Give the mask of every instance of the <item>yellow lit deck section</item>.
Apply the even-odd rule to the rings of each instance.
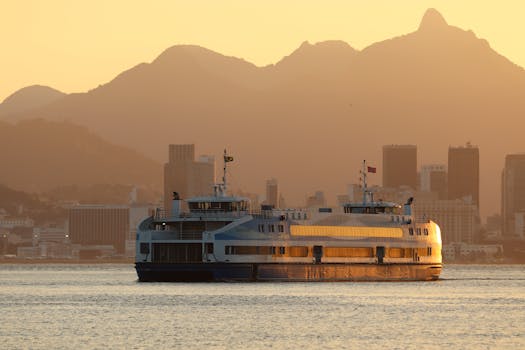
[[[339,237],[380,237],[399,238],[403,236],[403,231],[401,228],[373,227],[360,227],[338,226],[314,226],[292,225],[290,227],[290,234],[293,236],[316,236]]]

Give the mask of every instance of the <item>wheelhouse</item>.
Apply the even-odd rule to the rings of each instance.
[[[367,214],[389,214],[398,215],[402,214],[402,207],[396,203],[388,202],[373,202],[369,203],[349,203],[344,205],[344,213]]]
[[[250,210],[249,200],[245,198],[239,197],[213,197],[202,197],[192,198],[187,200],[188,206],[190,213],[223,213],[242,212],[246,212]]]

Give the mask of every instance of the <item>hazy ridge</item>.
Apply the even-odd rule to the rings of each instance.
[[[90,132],[86,128],[66,122],[55,122],[38,119],[18,122],[16,125],[0,122],[0,158],[0,163],[4,165],[0,174],[0,183],[28,192],[38,192],[45,191],[68,184],[86,185],[95,184],[135,184],[158,189],[162,180],[160,164],[136,152],[121,146],[117,146],[110,143]]]
[[[227,57],[198,46],[183,45],[170,47],[151,63],[142,63],[122,73],[110,82],[86,93],[68,95],[31,111],[3,118],[12,121],[38,117],[83,125],[108,140],[138,150],[160,162],[166,160],[168,143],[196,143],[199,153],[219,153],[226,145],[239,161],[233,164],[234,183],[245,190],[263,192],[264,179],[278,177],[283,192],[292,204],[302,201],[305,192],[323,188],[329,196],[345,192],[345,184],[357,181],[357,171],[363,158],[380,165],[382,145],[391,143],[418,144],[419,163],[446,163],[448,146],[471,142],[480,146],[481,168],[481,207],[485,215],[499,210],[500,175],[505,154],[524,151],[523,134],[525,107],[525,71],[494,51],[485,40],[477,38],[473,32],[450,26],[436,10],[428,10],[418,30],[412,33],[376,43],[358,52],[345,42],[331,41],[313,45],[305,42],[297,50],[274,65],[259,67],[240,59]],[[146,163],[137,162],[135,172],[146,172]],[[123,172],[115,172],[109,175],[116,182]],[[380,183],[380,168],[374,182]]]
[[[66,94],[48,86],[32,85],[33,86],[28,86],[18,90],[6,98],[0,105],[0,117],[8,115],[15,115],[22,112],[26,112],[33,109],[52,103],[65,96]]]

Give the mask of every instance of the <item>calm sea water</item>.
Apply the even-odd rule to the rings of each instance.
[[[360,283],[138,283],[132,266],[122,265],[0,265],[0,348],[5,349],[140,349],[144,348],[219,349],[259,349],[264,348],[287,349],[443,349],[525,349],[525,266],[446,266],[441,280],[436,282]]]

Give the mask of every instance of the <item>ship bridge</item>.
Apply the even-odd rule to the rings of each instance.
[[[379,202],[353,203],[348,203],[343,206],[345,213],[368,214],[390,214],[399,215],[402,213],[402,209],[401,205],[395,203],[379,201]]]
[[[190,213],[204,214],[217,213],[246,212],[249,210],[250,207],[248,198],[229,196],[209,196],[205,197],[197,197],[189,199],[187,201]]]

